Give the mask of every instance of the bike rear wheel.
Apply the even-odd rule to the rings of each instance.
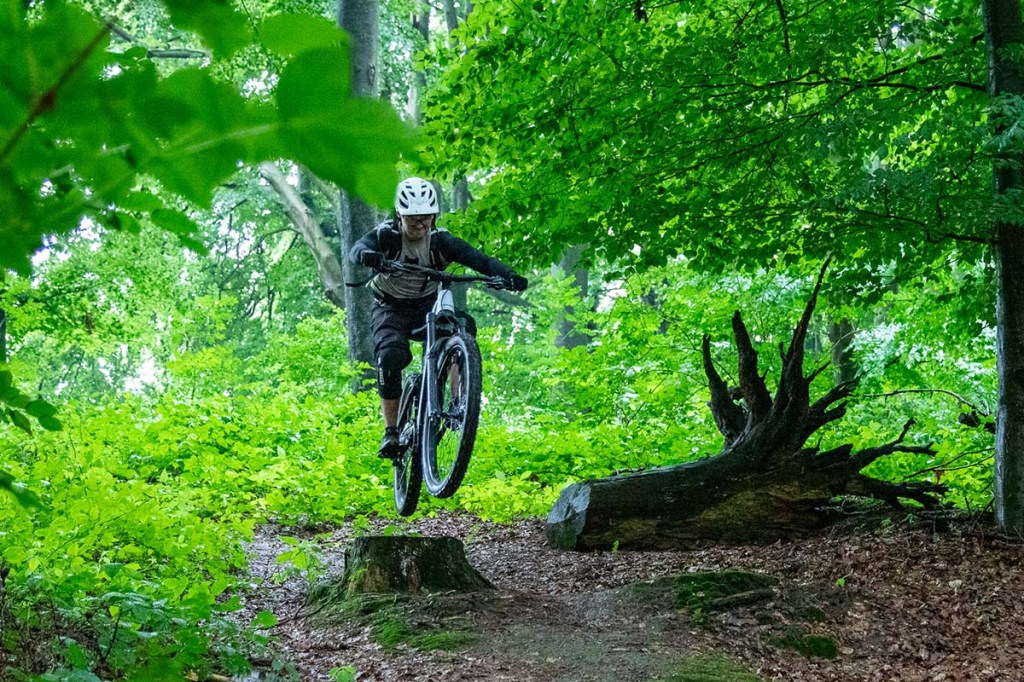
[[[422,482],[421,439],[419,434],[418,413],[420,398],[421,377],[417,374],[409,378],[405,383],[400,401],[400,408],[398,425],[401,448],[400,454],[393,461],[393,484],[396,509],[401,516],[409,516],[416,510],[420,495]]]
[[[475,339],[464,332],[458,332],[445,342],[438,360],[434,386],[427,389],[434,391],[436,413],[427,417],[424,434],[423,478],[429,492],[436,497],[443,498],[451,496],[459,487],[467,470],[474,444],[479,420],[481,393],[481,358]]]

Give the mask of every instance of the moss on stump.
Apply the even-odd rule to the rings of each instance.
[[[343,596],[347,598],[369,593],[390,593],[413,594],[450,591],[469,592],[492,588],[491,584],[468,563],[462,542],[456,538],[447,537],[366,536],[356,539],[346,551],[344,575],[341,580]]]

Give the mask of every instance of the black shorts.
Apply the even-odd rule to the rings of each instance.
[[[371,313],[371,325],[374,342],[374,357],[377,364],[378,392],[383,399],[397,399],[401,392],[401,373],[411,362],[413,358],[409,345],[410,340],[424,341],[426,317],[437,298],[429,297],[405,301],[387,302],[376,300]],[[462,321],[463,327],[475,337],[475,321],[466,313],[457,310],[456,314]]]
[[[423,341],[422,336],[413,339],[413,331],[425,325],[427,313],[432,309],[436,296],[424,297],[394,304],[375,299],[371,315],[371,326],[374,343],[374,355],[377,359],[385,348],[409,349],[409,340]],[[411,353],[408,358],[411,362]]]

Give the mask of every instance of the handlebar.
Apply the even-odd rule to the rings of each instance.
[[[499,289],[511,289],[511,282],[500,276],[466,275],[460,275],[438,270],[424,266],[386,259],[378,270],[384,273],[402,272],[423,275],[429,281],[435,281],[446,285],[454,283],[482,283],[490,288]]]

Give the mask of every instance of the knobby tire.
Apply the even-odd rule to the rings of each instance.
[[[441,413],[425,420],[423,478],[431,495],[440,498],[450,497],[458,489],[468,468],[478,426],[481,400],[481,358],[475,339],[462,330],[445,341],[438,361],[435,386],[429,388],[434,391],[435,404]],[[455,393],[450,378],[453,367],[457,371],[459,391]]]
[[[420,429],[418,423],[418,407],[420,403],[420,393],[421,379],[419,374],[412,376],[406,381],[400,401],[400,411],[398,425],[400,442],[402,446],[401,454],[393,461],[393,484],[396,509],[400,516],[409,516],[416,510],[421,490],[422,480],[421,445]]]

